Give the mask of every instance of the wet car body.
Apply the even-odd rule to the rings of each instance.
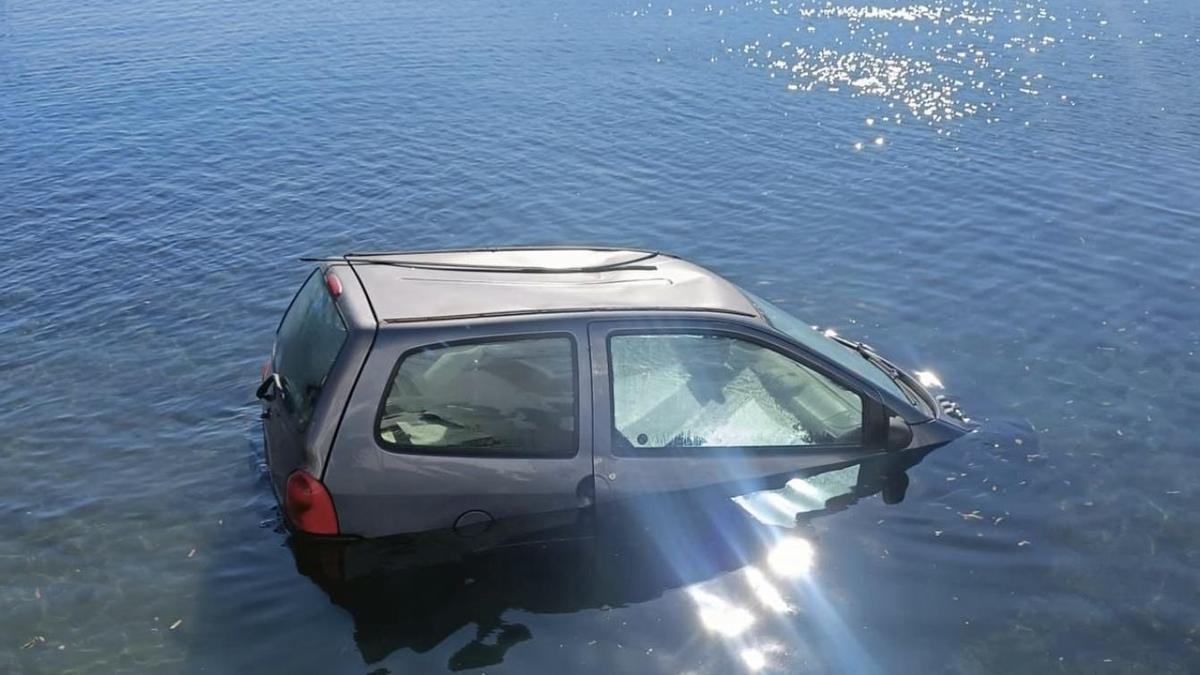
[[[889,453],[934,448],[961,435],[969,428],[954,405],[936,399],[913,377],[859,343],[839,344],[707,270],[671,255],[648,251],[594,248],[522,248],[352,255],[319,261],[281,321],[260,390],[270,478],[293,530],[314,535],[367,538],[440,529],[470,535],[505,522],[571,522],[599,508],[650,495],[701,490],[737,494],[780,486],[797,473],[848,464]]]

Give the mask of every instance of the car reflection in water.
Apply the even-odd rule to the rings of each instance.
[[[794,588],[814,565],[817,554],[803,533],[808,520],[845,509],[861,498],[880,493],[887,504],[902,501],[908,482],[906,471],[927,456],[929,449],[915,453],[897,453],[818,473],[790,478],[781,488],[752,491],[729,498],[725,492],[679,494],[598,507],[595,512],[497,522],[484,532],[436,532],[404,537],[331,543],[292,538],[290,545],[298,568],[353,617],[356,642],[366,664],[376,664],[397,650],[408,649],[421,653],[431,650],[465,627],[474,625],[474,638],[451,655],[447,667],[454,671],[499,665],[511,648],[534,637],[529,627],[503,619],[509,609],[548,614],[630,605],[652,600],[673,589],[683,589],[695,605],[698,628],[729,641],[728,650],[749,672],[766,668],[772,655],[760,646],[739,644],[739,637],[756,622],[755,614],[704,588],[704,581],[740,570],[756,603],[783,615],[793,609],[778,588],[782,583]],[[824,602],[818,590],[808,589],[803,600],[810,608]],[[836,611],[826,607],[832,620],[826,630],[836,630]],[[836,642],[847,636],[833,635],[821,636]]]

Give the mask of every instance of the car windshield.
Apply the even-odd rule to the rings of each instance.
[[[759,309],[772,327],[789,336],[804,346],[832,360],[855,373],[861,375],[880,388],[896,395],[905,400],[911,400],[911,396],[907,393],[888,375],[857,352],[827,337],[801,320],[769,302],[743,289],[744,293]]]

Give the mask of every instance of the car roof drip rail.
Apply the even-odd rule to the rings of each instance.
[[[656,266],[639,264],[662,255],[657,251],[589,248],[585,249],[547,247],[543,248],[476,249],[434,251],[379,253],[348,253],[340,257],[312,257],[300,258],[304,262],[344,262],[348,264],[369,264],[442,271],[494,273],[543,274],[571,274],[634,270],[656,270]],[[568,267],[513,266],[410,260],[380,260],[375,258],[383,256],[428,254],[433,253],[462,253],[516,251],[546,251],[550,250],[587,250],[612,252],[629,251],[638,255],[627,259],[597,265]]]

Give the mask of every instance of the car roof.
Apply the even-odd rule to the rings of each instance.
[[[713,312],[759,317],[758,311],[736,286],[711,271],[677,257],[655,251],[589,247],[528,247],[512,248],[349,254],[337,260],[349,263],[362,282],[379,322],[398,323],[480,317],[554,313],[651,310]]]

